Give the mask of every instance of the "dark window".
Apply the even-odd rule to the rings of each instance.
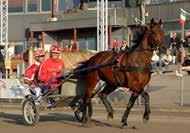
[[[37,12],[37,0],[28,0],[28,10],[27,8],[28,12]]]
[[[21,54],[24,50],[24,43],[22,42],[16,42],[15,45],[16,43],[15,48],[15,54],[18,55],[16,54]]]
[[[59,10],[60,11],[64,11],[66,9],[67,1],[68,0],[58,0],[58,2],[59,8],[58,6]]]
[[[136,7],[141,5],[142,4],[142,0],[126,0],[126,6],[129,7]]]
[[[42,11],[51,11],[51,0],[41,0],[42,4]]]
[[[96,43],[97,45],[96,40],[96,38],[94,37],[88,37],[87,40],[88,44],[87,48],[88,46],[88,50],[96,50],[97,48]]]
[[[23,12],[23,0],[8,0],[8,12],[11,13]]]

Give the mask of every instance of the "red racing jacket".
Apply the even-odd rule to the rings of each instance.
[[[44,84],[46,85],[48,84],[50,80],[52,80],[51,82],[51,86],[54,85],[56,85],[60,83],[61,81],[57,79],[58,80],[54,79],[54,80],[51,79],[62,75],[62,71],[64,70],[64,63],[62,59],[54,59],[50,57],[41,64],[39,72],[39,76],[38,74],[40,82],[46,83]]]
[[[24,77],[24,79],[34,82],[36,81],[37,83],[38,78],[38,74],[40,66],[40,62],[35,62],[35,63],[28,67],[25,72]]]

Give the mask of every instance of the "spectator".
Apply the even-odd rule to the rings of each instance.
[[[151,67],[154,73],[155,72],[159,72],[160,68],[159,67],[160,58],[157,54],[157,51],[153,51],[153,55],[151,59]]]
[[[14,57],[15,53],[15,45],[12,41],[9,45],[8,43],[7,55],[9,59],[10,58]]]
[[[190,29],[187,33],[186,31],[186,43],[187,47],[190,47]]]
[[[177,60],[180,65],[183,64],[185,57],[185,50],[182,46],[180,49],[179,47],[179,51],[177,56]]]
[[[160,64],[161,67],[166,67],[167,70],[169,64],[171,64],[173,59],[172,60],[171,52],[168,48],[166,51],[166,52],[161,59]]]
[[[188,65],[187,66],[183,66],[181,67],[181,71],[185,71],[189,74],[187,75],[190,75],[190,61],[188,59]]]
[[[177,56],[178,57],[177,59],[178,59],[178,68],[177,68],[178,70],[176,70],[176,74],[177,76],[182,76],[181,72],[182,72],[182,66],[185,60],[185,51],[183,47],[179,48],[178,56]],[[179,71],[178,71],[179,70]]]
[[[76,40],[76,42],[72,39],[71,38],[69,46],[69,50],[70,52],[73,51],[79,51],[79,44]]]
[[[125,38],[122,42],[120,49],[120,51],[123,51],[129,49],[129,47],[127,43],[127,40]]]
[[[64,12],[65,13],[69,13],[73,8],[73,0],[68,0],[67,3],[66,8]]]
[[[113,51],[118,52],[119,50],[119,43],[118,39],[114,39],[113,44]]]
[[[64,51],[69,51],[69,47],[68,49],[69,46],[66,42],[63,46],[63,51],[66,52]]]
[[[190,53],[187,53],[187,54],[182,65],[179,67],[179,71],[180,72],[176,71],[176,75],[178,75],[182,73],[182,71],[186,71],[188,74],[189,76],[190,74]]]
[[[74,46],[74,41],[75,40],[71,39],[68,47],[70,52],[71,52]]]
[[[80,6],[80,0],[73,0],[73,5],[74,11],[78,12],[77,11],[79,10]]]
[[[170,47],[172,51],[172,56],[173,60],[172,58],[173,62],[171,63],[176,64],[176,58],[178,51],[180,43],[179,38],[178,38],[176,33],[174,32],[175,33],[171,33],[170,46]]]
[[[80,9],[86,11],[87,10],[87,6],[88,0],[80,0]]]

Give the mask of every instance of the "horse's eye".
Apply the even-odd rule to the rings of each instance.
[[[151,32],[152,36],[153,35],[157,34],[155,32]]]

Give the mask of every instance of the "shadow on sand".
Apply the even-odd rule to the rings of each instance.
[[[72,126],[78,127],[82,127],[82,123],[79,122],[75,119],[74,115],[69,114],[53,113],[47,113],[49,114],[42,115],[41,114],[39,123],[48,122],[57,122]],[[14,114],[2,112],[0,112],[0,120],[1,118],[3,122],[15,125],[25,126],[23,118],[21,114]],[[91,125],[90,123],[88,127],[100,126],[117,127],[118,127],[118,125],[112,124],[108,124],[109,122],[107,123],[96,120],[92,120]]]

